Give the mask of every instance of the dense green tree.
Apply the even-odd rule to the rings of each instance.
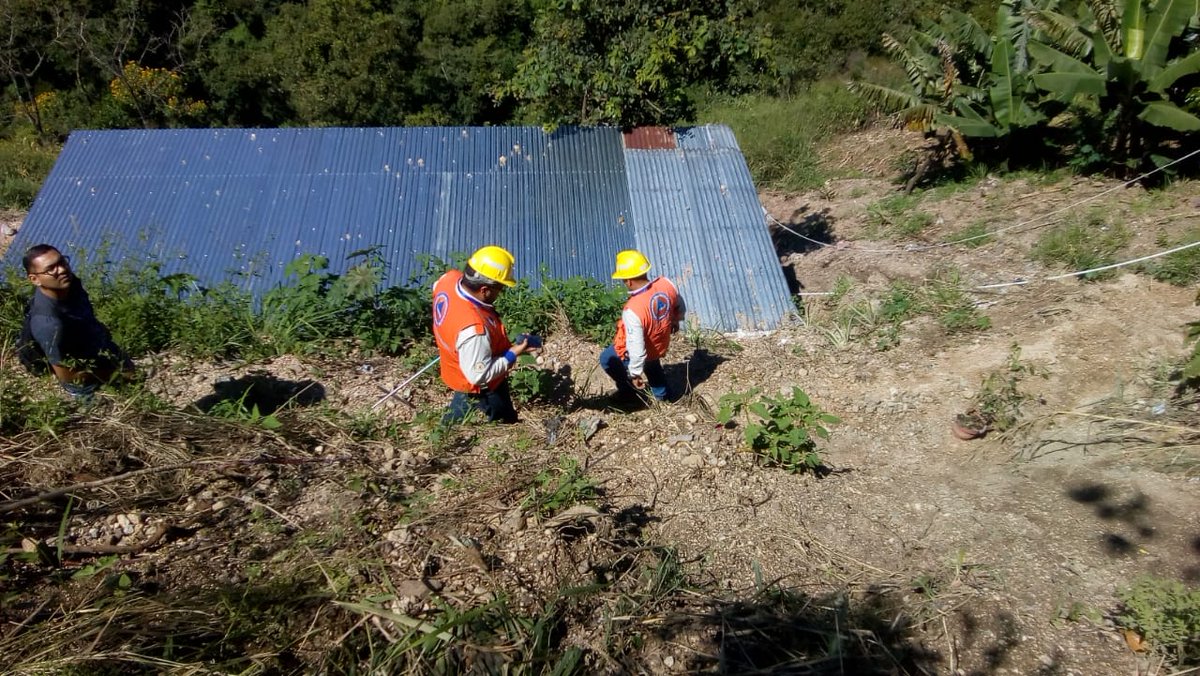
[[[410,120],[416,123],[443,124],[503,124],[511,119],[513,105],[510,99],[493,97],[492,92],[515,73],[522,51],[529,37],[532,14],[529,4],[523,0],[441,0],[425,4],[422,10],[422,36],[417,50],[421,62],[415,74],[414,89],[422,102],[421,109]]]
[[[570,0],[538,3],[532,38],[514,77],[497,91],[500,96],[511,95],[521,103],[524,119],[547,124],[572,123],[616,123],[621,125],[668,123],[691,116],[696,89],[706,86],[723,87],[732,82],[741,69],[765,69],[769,58],[769,42],[747,18],[748,6],[734,0],[727,2]]]
[[[418,24],[414,6],[366,0],[310,0],[307,4],[285,4],[278,14],[267,21],[264,47],[269,56],[261,62],[266,76],[281,87],[296,115],[295,123],[310,125],[401,125],[407,113],[418,106],[411,88],[411,77],[417,62]]]

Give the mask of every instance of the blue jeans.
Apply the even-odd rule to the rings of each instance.
[[[617,354],[614,345],[609,345],[601,354],[599,360],[601,367],[613,380],[616,384],[619,396],[627,397],[637,395],[638,391],[632,384],[628,371],[629,360],[620,358]],[[666,400],[670,395],[665,373],[659,360],[648,360],[644,362],[643,375],[653,396],[658,400]]]
[[[480,411],[490,421],[509,423],[515,423],[519,420],[512,402],[508,384],[505,380],[498,387],[476,394],[470,394],[456,391],[453,396],[442,422],[446,424],[462,421],[472,409]]]

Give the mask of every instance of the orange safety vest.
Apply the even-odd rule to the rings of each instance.
[[[459,334],[468,327],[474,327],[476,335],[487,333],[493,358],[503,354],[512,346],[505,329],[494,308],[473,298],[461,287],[463,272],[452,269],[438,279],[432,290],[433,331],[440,355],[440,375],[445,384],[453,390],[468,393],[479,393],[482,388],[468,381],[460,366],[457,344]],[[489,388],[496,386],[506,378],[506,372],[487,384]]]
[[[677,320],[678,302],[678,291],[672,282],[665,277],[659,277],[646,286],[632,294],[624,306],[623,311],[628,310],[632,311],[640,318],[643,329],[647,360],[659,359],[667,353],[670,344],[672,328]],[[626,329],[622,318],[617,321],[617,331],[614,343],[615,352],[623,359],[628,358],[626,343]]]

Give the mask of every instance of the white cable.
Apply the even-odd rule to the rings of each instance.
[[[1200,246],[1200,240],[1134,259],[1112,264],[1084,270],[1041,278],[975,286],[969,288],[975,290],[984,290],[1026,285],[1041,281],[1053,281],[1119,268],[1157,258],[1195,247]],[[824,296],[833,295],[833,292],[801,292],[793,295],[804,296]]]
[[[1036,223],[1041,220],[1063,213],[1113,192],[1127,187],[1181,162],[1200,154],[1200,148],[1170,162],[1106,190],[1050,212],[1028,220],[981,234],[929,245],[911,245],[903,248],[887,249],[864,249],[851,247],[854,251],[866,253],[898,253],[927,251],[946,247],[992,236]],[[766,212],[764,207],[764,213],[779,227],[801,238],[824,247],[838,248],[836,245],[826,243],[804,236],[785,225]]]

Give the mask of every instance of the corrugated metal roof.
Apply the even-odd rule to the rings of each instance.
[[[104,249],[110,261],[147,253],[163,261],[163,273],[188,272],[207,285],[232,278],[255,293],[281,282],[285,266],[299,254],[327,255],[333,272],[344,272],[350,252],[378,245],[391,266],[389,282],[402,284],[417,267],[419,253],[447,258],[489,242],[503,245],[516,255],[519,273],[533,278],[544,264],[555,277],[582,275],[608,280],[615,251],[639,246],[653,260],[656,272],[674,278],[703,326],[724,330],[772,329],[792,306],[750,177],[730,129],[713,125],[675,130],[678,148],[658,150],[624,149],[622,132],[614,128],[562,128],[550,134],[536,127],[239,129],[83,131],[72,133],[7,256],[12,265],[29,245],[48,241],[71,253]]]

